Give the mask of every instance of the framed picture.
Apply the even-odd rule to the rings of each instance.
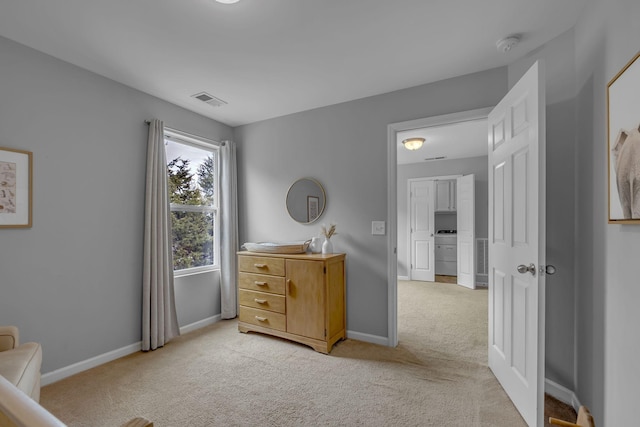
[[[307,196],[307,213],[308,219],[307,217],[308,222],[312,222],[316,219],[317,219],[319,212],[319,197],[311,196]]]
[[[0,228],[30,228],[32,225],[32,153],[28,151],[0,147]]]
[[[637,99],[640,92],[640,52],[608,83],[607,90],[608,137],[608,198],[609,210],[608,219],[609,223],[640,224],[640,104]]]

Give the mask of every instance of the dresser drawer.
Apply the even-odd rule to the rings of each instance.
[[[238,277],[240,289],[245,289],[263,292],[268,292],[283,295],[285,294],[285,278],[283,277],[264,275],[240,272]]]
[[[240,289],[239,294],[239,304],[243,306],[251,307],[281,313],[285,313],[285,298],[284,296],[261,292],[251,291],[244,289]]]
[[[285,276],[285,259],[281,258],[274,258],[258,256],[238,256],[239,271],[244,272],[264,274],[279,276]]]
[[[263,310],[248,307],[240,306],[239,315],[239,321],[242,322],[260,326],[282,331],[286,331],[286,317],[284,314]]]

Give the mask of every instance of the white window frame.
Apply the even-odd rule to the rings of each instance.
[[[214,212],[214,256],[213,265],[195,267],[178,270],[173,270],[174,278],[220,270],[220,226],[219,222],[220,218],[219,199],[219,173],[215,178],[214,202],[212,206],[170,204],[170,211],[201,212]],[[220,162],[220,143],[215,141],[176,130],[165,127],[164,132],[165,139],[213,152],[215,153],[216,166],[215,171],[219,172]]]

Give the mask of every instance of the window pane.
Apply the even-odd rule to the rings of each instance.
[[[166,138],[165,143],[169,181],[170,202],[185,205],[215,205],[216,199],[215,184],[217,158],[215,151],[208,150],[172,140]]]
[[[215,214],[214,212],[197,212],[171,211],[172,223],[172,241],[174,270],[213,265],[214,263],[214,239],[213,235]]]

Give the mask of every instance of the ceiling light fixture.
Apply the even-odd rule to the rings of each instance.
[[[415,137],[414,138],[410,138],[403,140],[403,144],[405,148],[412,151],[421,148],[424,142],[425,142],[425,138]]]
[[[217,2],[225,4],[233,4],[238,2],[240,0],[216,0]]]

